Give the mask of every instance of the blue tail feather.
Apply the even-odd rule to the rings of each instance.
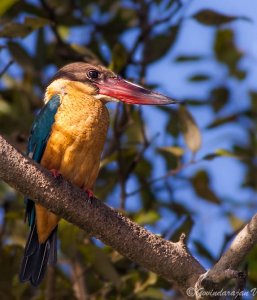
[[[51,265],[55,265],[57,260],[57,225],[45,243],[40,244],[38,240],[36,225],[35,223],[31,226],[31,230],[27,242],[24,253],[23,261],[22,261],[20,273],[20,282],[30,281],[33,286],[38,286],[43,279],[47,268],[48,260]]]

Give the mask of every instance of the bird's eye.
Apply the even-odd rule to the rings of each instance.
[[[94,70],[89,70],[88,73],[88,77],[92,79],[96,79],[99,78],[100,73],[98,72],[100,71]]]

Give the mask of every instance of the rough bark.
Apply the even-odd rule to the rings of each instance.
[[[32,199],[68,221],[84,230],[89,234],[99,239],[133,261],[154,272],[171,282],[186,296],[188,288],[194,287],[197,282],[198,286],[202,286],[200,280],[205,272],[205,270],[195,258],[189,252],[184,242],[183,238],[176,243],[165,240],[159,236],[155,235],[133,222],[125,216],[104,204],[103,202],[95,198],[91,200],[87,197],[86,193],[75,187],[65,180],[61,178],[56,179],[51,175],[49,171],[44,169],[29,158],[25,157],[11,146],[0,135],[0,179],[4,181],[21,193],[28,196]],[[231,246],[213,269],[215,271],[213,276],[229,268],[237,268],[239,264],[257,241],[257,215],[252,220],[239,234],[235,239]]]

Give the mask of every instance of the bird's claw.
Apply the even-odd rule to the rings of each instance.
[[[91,201],[94,197],[94,194],[92,190],[88,189],[84,189],[84,191],[85,191],[87,195],[89,200]]]
[[[61,173],[57,170],[55,169],[51,169],[50,171],[52,175],[55,179],[60,178],[62,177]]]

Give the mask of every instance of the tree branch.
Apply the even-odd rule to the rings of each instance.
[[[159,236],[151,233],[133,222],[113,209],[110,208],[101,201],[97,199],[89,200],[86,193],[71,184],[62,178],[58,179],[53,178],[50,172],[34,162],[30,159],[25,157],[11,146],[7,141],[0,136],[0,179],[3,180],[18,191],[28,196],[36,202],[62,217],[68,221],[84,230],[89,234],[99,239],[133,261],[154,272],[171,282],[185,295],[188,288],[197,287],[195,288],[204,287],[204,282],[208,281],[213,286],[217,286],[216,284],[219,279],[218,275],[226,271],[226,276],[220,276],[221,280],[242,275],[239,273],[225,270],[231,270],[236,269],[250,250],[257,242],[257,215],[255,215],[236,237],[231,246],[214,267],[213,269],[204,274],[205,270],[188,251],[183,239],[175,243],[165,240]]]
[[[133,222],[113,209],[110,208],[101,201],[95,198],[91,202],[85,193],[62,178],[57,180],[53,178],[49,171],[43,168],[30,159],[25,157],[4,140],[0,135],[0,179],[4,181],[21,193],[28,196],[35,201],[55,213],[99,239],[133,261],[158,274],[175,285],[185,294],[188,287],[192,287],[200,275],[205,272],[204,268],[192,257],[185,245],[182,241],[175,243],[165,240],[159,236],[151,233]]]
[[[249,222],[237,235],[226,252],[222,255],[218,262],[214,266],[214,267],[205,274],[201,275],[198,281],[197,285],[197,289],[202,289],[209,290],[213,289],[213,284],[215,284],[217,288],[221,288],[224,284],[224,280],[233,279],[243,280],[246,276],[245,272],[233,271],[238,269],[239,266],[246,256],[250,251],[257,243],[257,214],[255,214]],[[200,296],[199,299],[203,299]]]

